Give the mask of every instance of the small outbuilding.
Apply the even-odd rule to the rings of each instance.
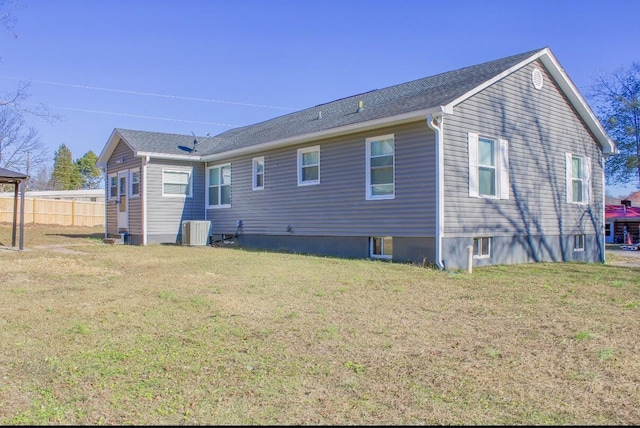
[[[26,184],[28,179],[28,175],[3,168],[0,168],[0,184],[9,184],[14,186],[14,204],[13,217],[12,240],[12,247],[16,247],[16,232],[18,220],[18,196],[20,193],[20,220],[19,224],[20,228],[19,239],[19,249],[23,251],[24,231],[24,197],[26,188]]]

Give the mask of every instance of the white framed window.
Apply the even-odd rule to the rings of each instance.
[[[492,242],[492,237],[478,237],[474,238],[473,245],[473,257],[477,259],[480,258],[491,258]]]
[[[589,204],[591,197],[591,163],[590,158],[576,155],[570,153],[566,153],[566,182],[567,202],[578,204]]]
[[[108,178],[109,188],[109,194],[108,196],[110,200],[112,200],[117,199],[118,195],[118,183],[117,174],[110,174]]]
[[[231,207],[231,164],[218,165],[207,168],[207,186],[208,190],[207,195],[207,204],[209,208],[227,208]]]
[[[585,235],[583,234],[576,234],[578,235],[574,235],[574,250],[575,252],[584,251],[585,249]]]
[[[140,169],[134,169],[130,171],[130,193],[131,197],[139,197],[140,195]]]
[[[163,196],[176,197],[192,197],[191,171],[175,170],[166,169],[162,171],[162,180]]]
[[[509,167],[508,140],[504,139],[498,139],[480,135],[476,133],[468,133],[469,177],[469,197],[478,197],[502,199],[509,199]]]
[[[366,139],[366,200],[389,199],[395,198],[395,151],[394,134],[380,136]]]
[[[320,184],[320,146],[311,146],[313,147],[302,148],[297,150],[298,186]]]
[[[257,157],[252,159],[252,190],[260,190],[264,189],[264,170],[265,162],[264,157]]]
[[[370,251],[370,257],[374,258],[387,259],[391,259],[393,255],[393,237],[372,237],[369,239]]]

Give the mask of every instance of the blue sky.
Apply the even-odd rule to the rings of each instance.
[[[15,25],[11,32],[0,28],[0,93],[14,90],[21,81],[31,81],[29,103],[46,105],[63,119],[54,123],[31,120],[51,154],[64,142],[71,150],[75,160],[91,149],[99,155],[114,128],[121,128],[197,135],[214,134],[336,99],[539,48],[549,47],[584,96],[599,74],[607,74],[640,60],[640,0],[534,0],[215,0],[13,0]],[[616,196],[630,189],[608,188]]]

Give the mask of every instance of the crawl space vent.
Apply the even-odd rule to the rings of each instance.
[[[539,68],[535,68],[532,72],[532,82],[535,88],[539,90],[543,87],[543,77],[542,73]]]

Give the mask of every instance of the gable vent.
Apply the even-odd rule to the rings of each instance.
[[[532,82],[535,88],[539,90],[543,87],[544,80],[543,77],[542,73],[539,68],[535,68],[532,72]]]

